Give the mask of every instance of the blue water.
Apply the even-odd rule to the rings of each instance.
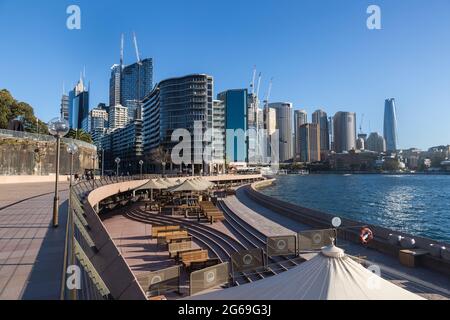
[[[291,175],[277,177],[277,184],[261,191],[266,194],[305,207],[314,209],[370,224],[380,225],[391,229],[450,243],[450,176],[400,175],[319,175],[300,176]]]

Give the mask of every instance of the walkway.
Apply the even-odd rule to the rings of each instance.
[[[382,276],[389,276],[389,280],[404,288],[413,292],[418,292],[423,290],[423,285],[432,289],[427,294],[419,293],[427,299],[441,299],[450,298],[450,279],[443,275],[436,273],[424,268],[408,268],[401,265],[398,260],[394,258],[356,244],[338,240],[338,245],[351,255],[365,257],[371,264],[378,265],[381,269]],[[284,230],[282,228],[295,232],[312,229],[310,227],[283,216],[276,212],[261,205],[248,197],[242,188],[237,190],[236,197],[230,197],[226,200],[226,204],[232,209],[240,207],[239,216],[267,236],[273,235],[272,228],[275,230]],[[269,220],[269,225],[264,224]]]
[[[29,184],[6,184],[0,185],[0,300],[37,299],[59,299],[60,295],[63,266],[67,205],[66,207],[67,191],[62,191],[60,195],[60,211],[59,228],[55,229],[51,227],[52,219],[53,193],[54,183],[31,183]],[[61,189],[67,189],[67,183],[61,183]]]

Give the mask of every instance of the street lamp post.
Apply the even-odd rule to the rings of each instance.
[[[163,177],[165,177],[166,162],[164,160],[162,163],[163,169],[162,167],[163,171]]]
[[[99,151],[101,151],[101,177],[103,180],[104,176],[104,156],[105,150],[102,148],[101,147]]]
[[[143,177],[143,167],[144,161],[142,160],[139,161],[140,169],[140,178],[142,181]]]
[[[98,158],[97,154],[93,154],[91,157],[92,161],[93,161],[92,172],[92,179],[93,189],[95,189],[95,163]]]
[[[56,170],[55,187],[55,191],[53,205],[53,227],[58,227],[59,211],[59,192],[58,188],[59,178],[60,154],[60,145],[61,137],[65,136],[69,131],[69,125],[68,121],[62,118],[54,118],[49,122],[48,127],[49,133],[56,138]]]
[[[119,176],[119,165],[121,161],[121,160],[118,156],[115,160],[116,166],[116,178],[118,182]]]

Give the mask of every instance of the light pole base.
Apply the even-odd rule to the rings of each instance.
[[[53,227],[56,228],[57,228],[59,224],[58,225],[59,215],[59,197],[54,197],[53,208]]]

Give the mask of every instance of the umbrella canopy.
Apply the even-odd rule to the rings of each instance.
[[[173,185],[173,184],[164,180],[160,178],[159,178],[155,181],[158,183],[162,185],[164,185],[168,188],[172,187]]]
[[[163,179],[162,180],[162,181],[171,187],[178,185],[180,183],[177,183],[168,179],[169,178],[165,178]]]
[[[169,190],[170,192],[174,192],[193,191],[204,191],[208,188],[192,181],[193,180],[186,180],[185,182],[178,186],[174,187]]]
[[[153,180],[149,180],[148,182],[141,186],[136,189],[135,191],[142,190],[163,190],[169,188],[164,184],[160,183],[157,181]]]
[[[207,189],[213,187],[215,184],[202,178],[197,178],[193,180],[193,182],[202,186],[206,188]]]
[[[405,290],[371,272],[345,254],[343,250],[333,246],[323,249],[321,253],[312,259],[282,274],[244,285],[188,298],[194,300],[421,300],[424,298]]]

